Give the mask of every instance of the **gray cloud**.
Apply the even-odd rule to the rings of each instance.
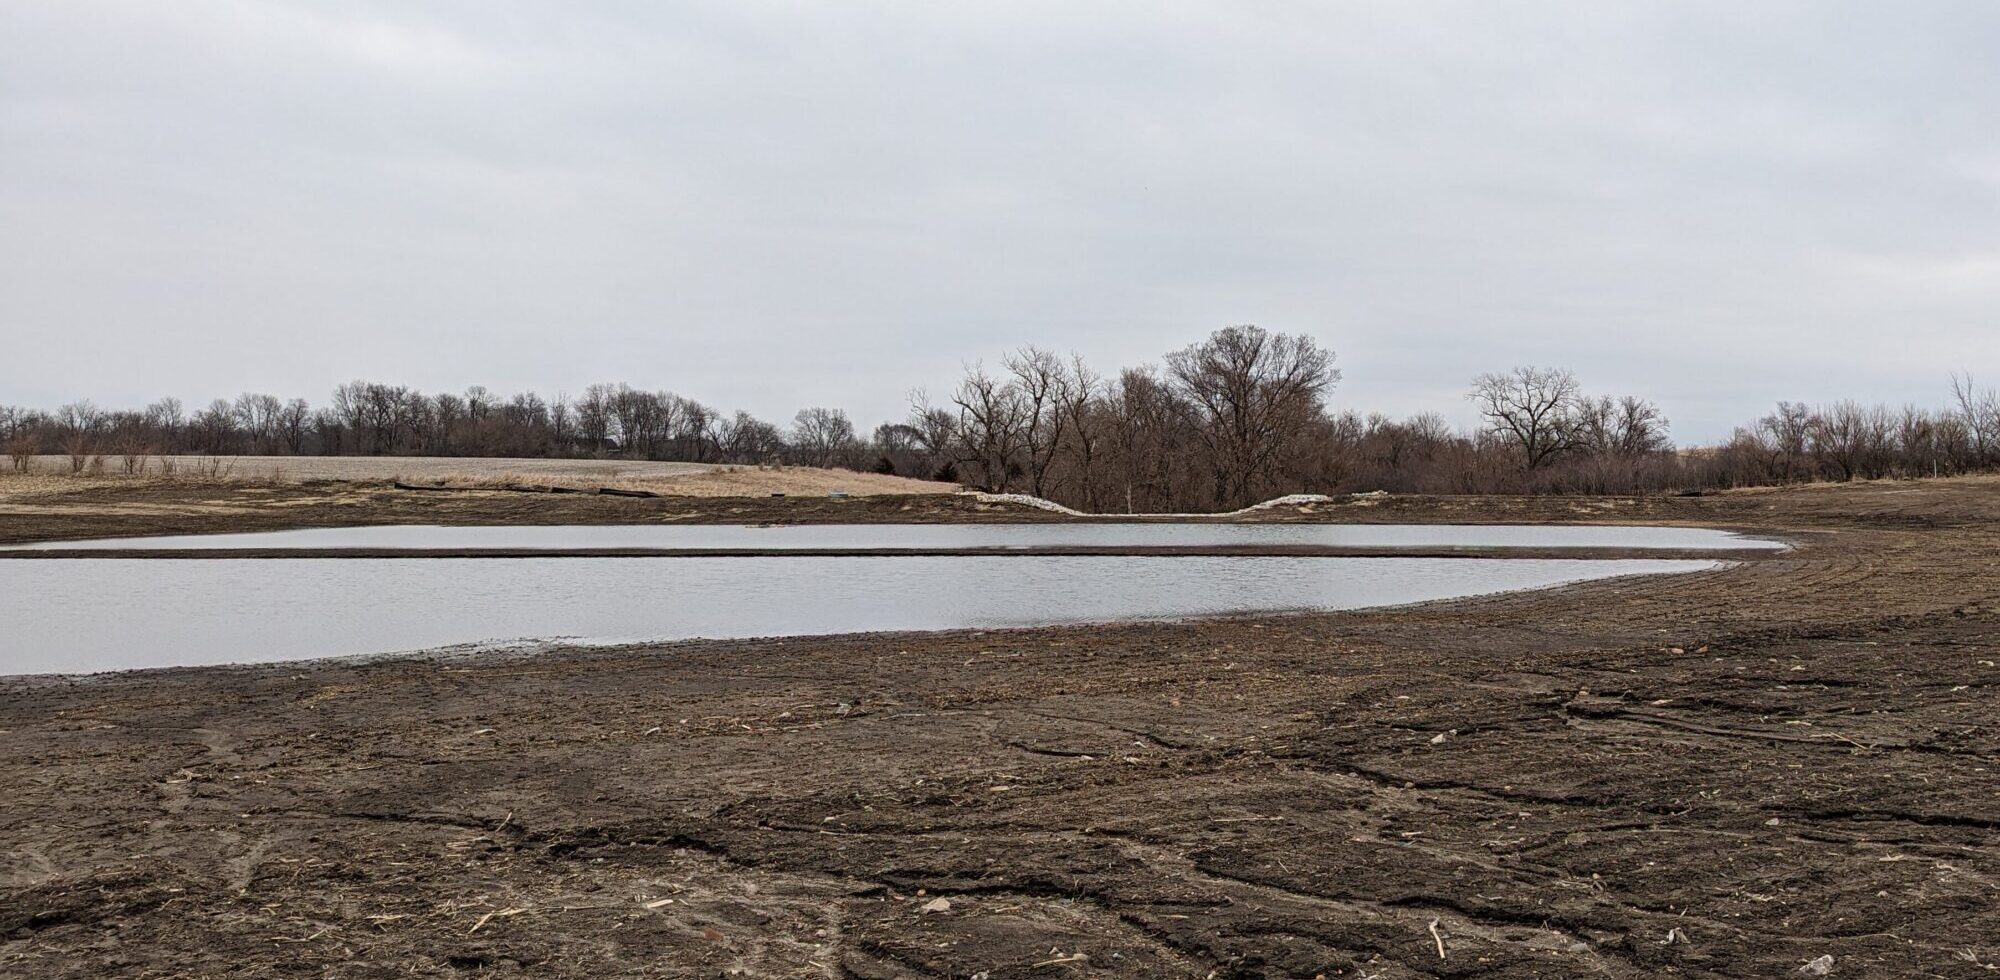
[[[1939,401],[1950,370],[2000,371],[2000,10],[1984,3],[1096,5],[509,4],[72,3],[0,7],[0,402],[195,400],[252,388],[314,397],[358,375],[422,387],[575,390],[594,380],[625,379],[782,419],[804,404],[845,404],[864,425],[901,413],[909,387],[946,387],[961,363],[1030,342],[1080,351],[1104,369],[1150,359],[1229,322],[1312,334],[1342,353],[1341,405],[1401,413],[1431,406],[1468,420],[1459,392],[1474,372],[1528,362],[1572,366],[1592,388],[1655,397],[1686,439],[1717,438],[1779,397]]]

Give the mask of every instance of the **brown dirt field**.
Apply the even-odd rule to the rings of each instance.
[[[1832,977],[1989,977],[2000,964],[2000,736],[1993,695],[2000,676],[2000,481],[1879,484],[1649,500],[1393,498],[1276,515],[1285,519],[1688,523],[1786,532],[1804,543],[1797,552],[1712,572],[1400,609],[1317,616],[1021,631],[704,643],[473,661],[335,662],[0,682],[0,974],[18,976],[1100,977],[1781,977],[1828,960]],[[715,502],[438,494],[303,487],[269,493],[87,490],[0,514],[0,537],[52,537],[361,520],[1046,519],[972,509],[962,498]]]

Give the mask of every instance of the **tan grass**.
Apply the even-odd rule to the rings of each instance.
[[[0,471],[0,500],[21,499],[65,493],[92,486],[132,482],[116,478],[97,478],[70,475],[66,471],[59,473],[51,468],[26,472]]]
[[[949,493],[959,490],[957,485],[846,470],[797,467],[720,466],[707,471],[677,475],[606,478],[518,471],[483,474],[448,474],[420,477],[406,475],[397,478],[410,482],[438,483],[455,487],[563,487],[584,490],[607,488],[646,491],[673,496],[706,497],[767,496],[778,493],[794,496],[822,496],[838,492],[853,496]]]
[[[806,467],[768,467],[609,460],[478,459],[406,457],[169,457],[151,457],[144,469],[127,477],[118,465],[96,473],[70,474],[67,457],[50,457],[26,473],[0,472],[0,499],[15,499],[68,492],[103,485],[133,486],[157,483],[277,483],[313,480],[396,481],[458,487],[564,487],[582,490],[614,488],[693,497],[764,496],[779,493],[795,496],[914,494],[952,493],[957,485],[871,473]]]
[[[665,480],[632,480],[634,489],[649,489],[679,496],[767,496],[773,493],[804,496],[823,496],[837,491],[856,496],[899,494],[935,494],[955,492],[960,488],[955,484],[846,470],[797,467],[766,469],[754,467],[728,467],[706,473]]]
[[[503,477],[519,477],[530,483],[565,477],[581,481],[677,476],[709,470],[708,464],[649,461],[430,457],[211,456],[148,456],[144,471],[172,475],[195,474],[210,478],[228,478],[260,482],[296,482],[315,480],[385,481],[399,478],[431,482],[461,480],[493,480]],[[40,456],[31,465],[36,473],[67,472],[71,464],[67,456]]]

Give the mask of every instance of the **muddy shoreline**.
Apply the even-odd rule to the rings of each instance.
[[[1634,500],[1395,498],[1258,516],[1278,521],[1673,523],[1779,533],[1800,545],[1707,572],[1357,613],[987,632],[728,641],[442,660],[329,661],[0,681],[0,976],[271,976],[1240,977],[1773,977],[1831,955],[1834,977],[1979,977],[2000,965],[2000,667],[2000,482],[1965,479]],[[297,490],[105,491],[11,503],[0,514],[4,541],[372,523],[1054,519],[937,501],[497,500],[308,486]]]
[[[746,498],[712,497],[632,498],[468,490],[440,493],[399,490],[393,484],[320,480],[295,484],[89,480],[73,492],[9,498],[4,474],[0,474],[0,545],[95,538],[290,530],[388,524],[481,525],[530,524],[731,524],[744,525],[942,523],[1084,523],[1093,522],[1256,523],[1335,522],[1343,523],[1654,524],[1718,527],[1759,535],[1777,531],[1754,506],[1702,506],[1723,498],[1622,497],[1367,497],[1226,516],[1095,515],[1079,518],[1015,504],[987,503],[966,495]]]

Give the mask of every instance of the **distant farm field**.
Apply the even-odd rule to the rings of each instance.
[[[368,480],[449,478],[454,477],[489,478],[511,475],[617,480],[635,478],[677,477],[706,472],[714,468],[711,464],[625,460],[363,456],[146,456],[146,474],[161,474],[163,461],[184,474],[206,465],[219,465],[227,475],[245,479],[294,481],[316,479]],[[61,473],[70,470],[69,457],[46,454],[36,459],[35,470],[45,473]],[[122,472],[122,457],[107,455],[104,466],[108,472]]]
[[[852,495],[946,493],[959,489],[951,484],[846,470],[805,467],[769,468],[701,463],[633,460],[421,457],[228,456],[148,456],[132,477],[200,477],[262,482],[299,482],[309,480],[400,481],[469,486],[515,484],[595,488],[606,486],[692,496],[764,496],[774,493],[813,495],[838,492]],[[71,465],[67,456],[46,455],[34,458],[28,477],[8,473],[16,485],[37,477],[44,481],[68,481]],[[92,475],[123,479],[126,475],[123,457],[109,455]]]

